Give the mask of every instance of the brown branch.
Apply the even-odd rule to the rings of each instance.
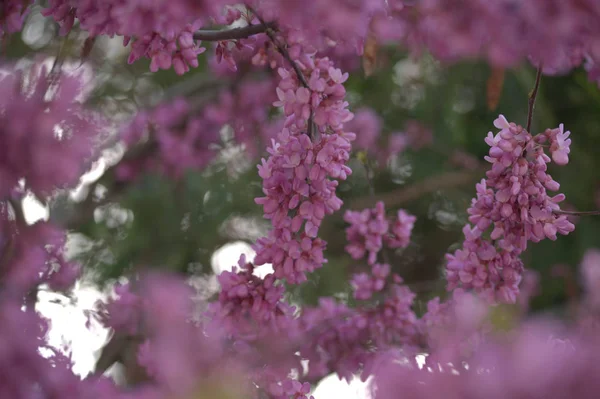
[[[538,92],[541,80],[542,70],[542,64],[540,64],[537,71],[535,84],[533,89],[529,95],[528,104],[528,112],[526,128],[527,132],[531,132],[530,131],[533,115],[536,99]]]
[[[224,30],[199,30],[193,33],[194,40],[213,41],[234,40],[247,38],[254,35],[262,33],[266,33],[267,30],[275,27],[274,23],[265,23],[261,22],[261,24],[254,25],[250,25],[243,27]]]
[[[467,171],[454,171],[431,177],[407,187],[398,189],[387,193],[379,194],[373,197],[369,195],[352,200],[349,204],[349,208],[354,209],[363,209],[372,206],[378,201],[382,201],[391,207],[397,206],[419,199],[424,195],[429,194],[441,189],[452,188],[472,183],[478,179],[483,172],[480,170],[473,171],[469,170]]]
[[[275,34],[275,30],[272,28],[273,24],[265,21],[250,5],[246,5],[246,7],[259,21],[261,25],[265,28],[265,32],[271,41],[276,47],[278,51],[283,57],[291,66],[295,72],[298,78],[301,83],[305,88],[310,89],[307,81],[303,73],[300,69],[296,62],[292,59],[284,44],[280,43]]]
[[[600,210],[588,211],[571,211],[561,210],[557,210],[552,213],[559,214],[575,216],[600,216]]]

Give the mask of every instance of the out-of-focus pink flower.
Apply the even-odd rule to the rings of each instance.
[[[20,179],[25,179],[25,187],[41,198],[52,194],[54,190],[74,187],[94,154],[94,141],[101,139],[100,135],[107,126],[106,121],[83,107],[78,98],[83,88],[83,82],[79,76],[62,74],[57,81],[57,86],[50,89],[46,68],[37,63],[25,70],[14,70],[0,78],[0,143],[0,197],[7,198],[13,189],[17,188]],[[49,89],[55,93],[49,97]]]

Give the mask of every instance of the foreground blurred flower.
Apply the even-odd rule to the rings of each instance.
[[[61,73],[57,76],[49,76],[45,67],[39,64],[35,64],[27,70],[9,69],[8,73],[0,77],[0,166],[0,198],[6,198],[18,185],[20,180],[24,179],[25,188],[32,191],[36,196],[42,197],[51,194],[54,189],[73,187],[85,170],[85,162],[90,161],[94,150],[94,141],[106,126],[104,120],[97,115],[84,109],[78,98],[83,90],[83,79],[78,76]]]

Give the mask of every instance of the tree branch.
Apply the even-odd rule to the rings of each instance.
[[[535,84],[533,89],[529,95],[528,104],[528,112],[526,128],[527,132],[530,132],[534,108],[541,80],[542,70],[542,64],[540,64],[537,71]]]
[[[561,210],[557,210],[552,213],[559,214],[575,216],[600,216],[600,210],[588,211],[571,211]]]
[[[382,201],[391,207],[398,206],[418,199],[425,195],[436,191],[440,189],[451,188],[471,183],[483,174],[482,170],[469,171],[458,171],[450,172],[428,178],[405,188],[401,188],[387,193],[379,194],[373,197],[369,195],[352,200],[348,206],[352,209],[363,209],[372,206],[378,201]]]
[[[265,23],[261,22],[261,24],[254,25],[250,25],[243,27],[224,30],[199,30],[193,33],[194,40],[213,41],[234,40],[247,38],[254,35],[262,33],[266,33],[267,30],[275,27],[275,23]]]
[[[255,10],[250,6],[246,4],[246,8],[260,21],[261,25],[265,28],[265,32],[271,41],[276,47],[279,52],[283,57],[291,66],[295,72],[299,80],[304,87],[310,90],[308,83],[303,73],[300,69],[295,61],[291,57],[285,46],[278,41],[271,23],[266,22],[263,18],[259,16]]]

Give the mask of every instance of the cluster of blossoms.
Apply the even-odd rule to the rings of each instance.
[[[193,34],[201,24],[199,22],[192,24],[188,24],[177,36],[169,37],[164,37],[157,33],[147,34],[134,41],[132,45],[132,50],[127,62],[132,63],[143,57],[147,57],[151,59],[150,69],[153,73],[160,69],[167,70],[172,67],[177,74],[182,75],[190,70],[190,67],[198,67],[198,55],[202,54],[206,49],[198,45],[193,38]]]
[[[74,186],[84,171],[85,162],[90,160],[93,154],[94,142],[102,132],[105,124],[98,116],[85,110],[81,103],[83,81],[80,76],[62,74],[54,85],[45,66],[36,64],[29,68],[22,70],[11,68],[5,71],[0,78],[0,91],[4,94],[0,100],[0,141],[2,145],[0,152],[0,197],[7,198],[18,188],[20,179],[25,179],[25,188],[39,196],[50,195],[54,189]]]
[[[436,361],[428,361],[426,366],[421,368],[415,362],[394,352],[383,355],[374,373],[374,397],[379,399],[396,398],[400,391],[415,399],[436,397],[469,398],[487,397],[496,398],[559,398],[576,396],[582,398],[595,398],[599,388],[593,377],[599,371],[597,360],[599,356],[597,335],[586,335],[573,331],[566,331],[558,323],[544,322],[531,322],[520,326],[510,334],[510,339],[504,334],[492,335],[472,346],[470,356],[458,356],[455,347],[446,346],[453,354]]]
[[[274,98],[271,80],[242,82],[231,90],[223,90],[215,102],[207,105],[200,112],[196,112],[197,106],[182,97],[160,105],[152,110],[139,112],[131,122],[122,131],[120,136],[126,146],[136,153],[119,164],[116,171],[122,180],[130,180],[142,171],[155,170],[178,180],[187,170],[201,170],[211,163],[218,155],[218,149],[230,143],[224,142],[223,129],[231,128],[234,142],[242,146],[251,154],[256,153],[258,146],[269,138],[270,131],[266,129],[255,135],[257,127],[267,122],[268,112],[264,105]],[[257,101],[254,96],[258,96],[261,101]]]
[[[360,211],[345,211],[344,220],[351,225],[346,230],[347,239],[349,243],[346,247],[346,251],[355,259],[361,259],[368,251],[368,263],[372,265],[376,262],[377,255],[383,247],[384,241],[389,248],[404,248],[408,246],[416,217],[408,214],[403,210],[399,210],[395,220],[389,221],[385,214],[385,206],[383,202],[379,201],[374,209],[367,209]]]
[[[263,206],[266,219],[270,219],[273,227],[268,236],[259,240],[256,245],[257,255],[255,261],[257,265],[272,263],[276,278],[284,278],[291,283],[301,283],[306,280],[306,274],[322,266],[324,261],[323,252],[326,243],[316,236],[324,216],[340,209],[342,202],[336,195],[337,180],[345,180],[351,171],[346,165],[351,147],[350,143],[356,136],[343,131],[343,124],[354,116],[347,110],[348,103],[344,101],[345,90],[342,84],[348,75],[335,68],[331,60],[300,53],[296,64],[304,77],[299,78],[295,71],[282,68],[278,70],[281,79],[277,89],[279,100],[274,104],[283,108],[285,119],[285,127],[267,151],[272,155],[259,166],[259,174],[263,181],[264,196],[255,200]],[[309,86],[304,87],[305,75]]]
[[[81,76],[70,75],[63,72],[50,76],[43,65],[35,63],[18,69],[9,65],[5,66],[0,79],[0,119],[2,123],[0,138],[2,145],[0,152],[0,262],[0,320],[0,341],[3,363],[0,367],[0,397],[29,398],[44,396],[71,398],[87,398],[97,384],[106,385],[107,381],[82,381],[71,370],[72,362],[45,344],[49,323],[34,311],[38,286],[45,283],[53,290],[68,290],[79,275],[79,266],[67,260],[65,253],[66,233],[50,223],[39,221],[33,225],[28,225],[22,214],[21,202],[28,191],[43,199],[57,189],[74,187],[93,153],[95,139],[99,139],[106,125],[99,116],[86,110],[82,105],[84,81]],[[8,3],[2,5],[6,13],[12,5]],[[46,357],[40,356],[39,349],[46,349]]]
[[[225,393],[230,389],[227,381],[234,377],[237,383],[233,392],[228,393],[234,397],[251,394],[258,389],[276,399],[307,398],[311,385],[289,378],[290,370],[301,370],[300,359],[289,350],[300,335],[299,326],[294,314],[295,309],[282,301],[283,288],[270,274],[264,280],[253,275],[254,266],[241,257],[238,270],[221,273],[218,278],[221,285],[219,300],[210,304],[206,312],[193,322],[196,306],[190,287],[181,279],[163,275],[146,275],[118,289],[117,296],[104,306],[105,324],[114,328],[116,334],[136,338],[139,343],[134,360],[148,384],[143,384],[134,390],[140,398],[161,398],[167,395],[186,395],[190,392],[212,390]],[[286,335],[286,340],[277,339]]]
[[[359,1],[345,0],[332,0],[325,2],[304,2],[300,0],[293,0],[287,1],[285,7],[281,7],[279,2],[275,0],[258,0],[256,4],[261,12],[265,14],[265,18],[280,21],[281,25],[295,30],[302,36],[302,40],[324,53],[329,51],[338,55],[360,55],[363,51],[364,42],[369,32],[370,22],[374,15],[383,15],[387,13],[387,5],[385,0],[363,0]]]
[[[99,116],[84,109],[82,103],[83,77],[61,73],[51,79],[45,67],[38,63],[21,69],[7,67],[0,79],[0,90],[3,94],[0,100],[0,140],[2,144],[0,151],[0,197],[12,200],[11,209],[3,202],[0,211],[0,222],[2,234],[2,248],[1,283],[23,293],[42,283],[50,283],[53,288],[61,289],[69,287],[78,275],[78,267],[65,259],[63,248],[66,240],[65,232],[47,223],[39,222],[30,227],[19,217],[21,201],[25,193],[30,192],[41,198],[50,195],[57,189],[75,186],[93,154],[94,140],[99,138],[106,125]]]
[[[558,191],[559,185],[547,172],[547,165],[551,160],[544,150],[547,145],[555,163],[562,166],[568,162],[570,140],[562,125],[556,129],[548,129],[534,137],[522,127],[507,121],[502,115],[493,123],[500,131],[495,135],[489,132],[486,142],[491,148],[486,160],[492,164],[491,170],[487,172],[487,178],[477,185],[477,195],[468,211],[470,224],[464,227],[465,240],[462,247],[452,255],[447,255],[447,277],[449,289],[461,288],[478,292],[491,301],[512,303],[516,301],[523,272],[523,264],[519,256],[526,249],[528,241],[538,242],[545,238],[556,240],[558,234],[565,235],[574,230],[574,226],[565,216],[555,213],[560,210],[559,203],[565,199],[564,193],[549,197],[547,190]],[[487,238],[484,234],[488,229],[492,230]]]
[[[278,99],[274,104],[282,109],[285,119],[282,130],[273,141],[268,150],[270,157],[259,165],[259,174],[263,179],[264,197],[255,199],[263,207],[266,218],[270,219],[273,227],[268,236],[258,240],[255,247],[257,252],[253,265],[240,260],[240,271],[226,272],[219,276],[222,290],[218,302],[210,309],[215,319],[222,320],[239,353],[254,353],[255,360],[265,357],[248,348],[272,341],[273,336],[286,335],[288,339],[284,346],[288,353],[284,357],[284,366],[274,367],[273,356],[265,364],[266,370],[253,377],[253,381],[276,398],[306,398],[311,386],[288,378],[289,370],[302,370],[298,357],[289,355],[304,341],[302,323],[295,315],[295,308],[286,304],[283,298],[284,288],[279,279],[296,284],[306,281],[306,274],[322,266],[325,261],[323,254],[325,242],[316,236],[324,216],[339,209],[343,203],[336,195],[337,180],[344,180],[352,172],[346,165],[354,134],[343,132],[343,124],[352,118],[344,100],[345,90],[342,84],[348,78],[327,58],[320,58],[304,49],[301,43],[293,43],[289,48],[290,60],[271,53],[255,52],[251,59],[255,65],[268,64],[277,68],[280,80],[276,90]],[[275,271],[262,279],[253,275],[254,266],[270,263]]]
[[[24,19],[28,11],[28,1],[20,0],[8,0],[1,3],[0,6],[0,39],[5,33],[9,34],[17,32],[21,30]]]
[[[79,266],[75,263],[68,261],[65,255],[64,248],[66,241],[66,233],[53,225],[43,222],[39,222],[32,226],[28,226],[24,223],[14,220],[10,216],[6,205],[0,205],[0,222],[3,242],[1,248],[3,256],[0,268],[0,283],[4,289],[9,290],[17,294],[21,294],[43,283],[49,284],[52,289],[63,290],[70,288],[79,276]]]
[[[581,272],[586,279],[585,284],[586,291],[582,304],[583,314],[576,316],[575,325],[568,328],[555,320],[539,319],[516,324],[507,331],[501,326],[493,325],[504,320],[493,315],[505,310],[510,317],[510,308],[489,307],[477,297],[456,290],[450,300],[442,303],[437,298],[429,302],[428,310],[421,323],[429,352],[424,365],[418,365],[414,358],[396,349],[381,353],[373,370],[373,395],[377,398],[396,398],[398,392],[404,392],[412,398],[426,398],[444,396],[460,398],[481,397],[516,398],[520,397],[541,398],[561,398],[575,395],[582,398],[596,398],[599,387],[590,381],[598,370],[598,313],[589,312],[596,306],[600,257],[597,249],[591,249],[585,255],[581,265]]]
[[[323,54],[329,54],[339,60],[362,54],[366,40],[373,36],[377,42],[400,42],[415,51],[429,50],[440,60],[452,61],[482,56],[498,67],[511,67],[526,58],[543,67],[546,74],[565,73],[583,64],[593,82],[599,79],[600,32],[596,22],[600,16],[600,8],[594,0],[568,1],[534,1],[523,4],[515,0],[504,0],[482,4],[479,0],[457,1],[426,0],[417,2],[401,0],[334,0],[308,3],[298,0],[288,0],[285,4],[272,0],[255,0],[247,3],[267,21],[277,21],[280,26]],[[250,23],[246,15],[238,10],[234,0],[202,1],[179,0],[171,3],[134,0],[109,0],[99,5],[88,0],[51,0],[43,13],[54,18],[61,26],[61,34],[70,31],[76,22],[93,37],[100,35],[125,37],[124,45],[132,41],[130,63],[144,56],[151,59],[151,70],[174,68],[180,75],[199,64],[197,56],[206,50],[193,38],[196,30],[214,24]],[[30,1],[10,0],[0,8],[3,25],[2,30],[10,33],[19,30]],[[217,43],[217,54],[231,62],[231,46],[243,47],[242,42],[224,40]]]
[[[330,373],[334,372],[350,381],[354,375],[363,371],[367,376],[376,361],[373,349],[382,350],[399,345],[408,350],[415,349],[419,341],[420,323],[412,308],[415,295],[409,288],[404,285],[401,277],[392,273],[390,265],[370,262],[372,253],[374,260],[382,249],[384,242],[390,248],[406,247],[410,240],[410,235],[416,218],[400,209],[393,234],[400,234],[401,240],[390,236],[369,254],[370,273],[356,273],[351,280],[354,298],[363,301],[370,301],[353,308],[337,302],[331,298],[321,298],[318,307],[305,309],[300,318],[302,327],[308,337],[307,343],[300,351],[301,355],[309,360],[308,376],[312,378],[322,377]],[[357,220],[361,226],[389,224],[380,218],[384,214],[383,203],[378,203],[375,209],[368,209],[362,212],[346,212],[353,224],[347,228],[348,237],[352,237],[356,232],[357,226],[353,217],[360,219],[361,214],[372,216],[372,220]],[[356,259],[363,258],[367,251],[351,252],[347,246],[347,251]],[[387,227],[383,231],[379,230],[382,234],[388,234]]]
[[[32,311],[23,312],[20,308],[20,303],[3,295],[0,305],[0,317],[2,321],[0,328],[0,348],[3,354],[0,364],[0,396],[8,398],[32,398],[44,395],[51,395],[68,398],[75,397],[68,393],[73,391],[79,379],[69,369],[69,360],[52,351],[50,359],[43,359],[38,352],[39,348],[47,348],[44,337],[48,329],[48,322]]]
[[[213,318],[218,318],[222,320],[229,332],[245,332],[249,333],[255,330],[257,323],[262,326],[269,325],[276,331],[282,327],[280,323],[286,323],[289,317],[293,315],[295,309],[282,301],[285,289],[283,285],[277,283],[274,274],[269,274],[263,279],[254,275],[254,264],[246,262],[245,256],[242,255],[238,263],[239,270],[225,271],[218,276],[219,283],[221,288],[218,302],[211,304],[209,312],[213,314]]]
[[[159,274],[149,274],[137,278],[124,285],[120,285],[114,293],[118,294],[106,304],[102,304],[104,323],[113,328],[116,336],[125,337],[126,345],[135,345],[131,361],[136,365],[139,386],[128,393],[119,391],[113,387],[112,394],[119,398],[146,398],[183,397],[197,391],[215,389],[215,394],[220,393],[224,394],[228,391],[226,381],[234,377],[238,382],[235,391],[229,394],[240,395],[248,389],[241,377],[250,374],[240,361],[230,355],[220,325],[213,322],[199,323],[193,321],[196,305],[191,287],[178,277]],[[120,351],[130,351],[130,348],[124,347]]]
[[[129,60],[130,64],[141,57],[151,58],[151,71],[172,68],[179,74],[187,72],[190,67],[198,67],[198,55],[206,50],[194,39],[193,33],[219,15],[221,10],[227,5],[236,3],[232,1],[202,1],[150,2],[135,0],[131,1],[115,0],[105,1],[100,4],[87,0],[50,0],[47,8],[42,11],[44,15],[53,17],[61,26],[61,34],[65,34],[71,30],[76,20],[81,28],[89,33],[92,38],[102,34],[112,37],[116,35],[124,37],[124,46],[133,41]]]
[[[376,18],[374,24],[380,40],[402,40],[414,51],[430,50],[438,59],[451,62],[466,58],[483,57],[495,66],[510,67],[528,58],[536,65],[543,65],[544,73],[551,74],[565,73],[583,64],[588,71],[590,80],[598,81],[598,71],[600,32],[597,22],[600,17],[600,7],[595,0],[569,1],[556,0],[523,2],[512,0],[485,2],[477,0],[427,0],[415,2],[400,0],[389,1],[390,9],[386,16]],[[548,25],[556,28],[548,29]]]

